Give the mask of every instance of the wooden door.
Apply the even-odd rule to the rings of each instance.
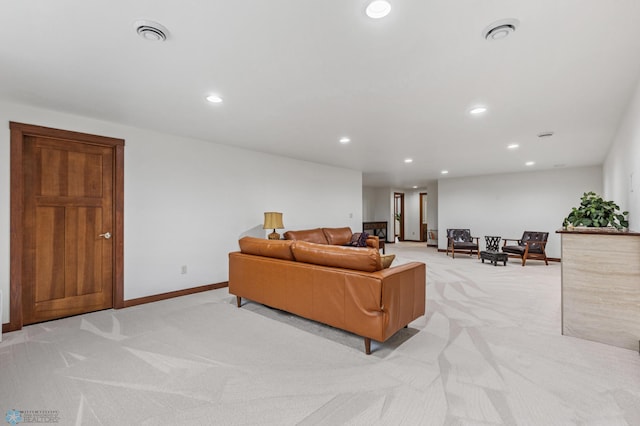
[[[50,138],[27,136],[24,141],[24,241],[22,298],[23,325],[113,307],[113,249],[111,236],[113,232],[113,150],[109,147],[91,145]]]
[[[11,228],[10,251],[10,323],[3,325],[3,332],[19,330],[23,325],[112,307],[124,308],[123,262],[124,140],[14,122],[10,122],[11,134]]]

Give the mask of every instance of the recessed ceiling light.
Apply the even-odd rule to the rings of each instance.
[[[473,115],[481,114],[487,111],[487,108],[483,106],[477,106],[470,110],[469,113]]]
[[[390,2],[383,0],[375,0],[369,3],[366,8],[366,12],[367,16],[373,19],[378,19],[382,18],[386,16],[390,13],[391,7]]]
[[[447,174],[450,172],[447,170],[443,170],[442,169],[441,174]]]
[[[343,144],[346,144],[350,142],[351,141],[350,138],[346,137],[343,137],[339,139],[339,142]]]
[[[510,18],[497,21],[492,23],[483,30],[482,35],[486,40],[491,41],[503,39],[507,37],[511,34],[515,32],[519,24],[519,20]]]
[[[519,148],[519,144],[514,144],[516,143],[512,144],[511,144],[507,146],[507,148],[512,150],[515,149]]]
[[[220,96],[215,94],[212,94],[208,96],[207,95],[206,99],[208,102],[215,103],[220,103],[223,101],[221,97]]]
[[[536,163],[533,161],[529,161],[524,164],[527,166],[532,166]]]
[[[418,187],[419,186],[415,185],[411,187],[414,189],[417,189]]]
[[[139,20],[134,22],[134,26],[139,36],[146,40],[153,41],[165,41],[167,37],[168,31],[165,27],[158,23],[153,21],[145,20]]]
[[[406,163],[412,163],[413,161],[413,159],[411,158],[407,158],[403,161]]]

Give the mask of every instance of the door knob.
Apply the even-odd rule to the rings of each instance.
[[[109,239],[111,238],[111,234],[109,232],[105,232],[107,233],[101,234],[100,233],[99,237],[104,237],[105,239]]]

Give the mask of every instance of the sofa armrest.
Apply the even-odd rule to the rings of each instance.
[[[426,294],[426,264],[419,262],[413,262],[386,269],[375,273],[382,275],[382,296],[381,305],[382,311],[388,314],[388,320],[384,326],[383,333],[386,339],[415,319],[425,314]]]
[[[377,251],[379,248],[379,237],[377,236],[372,235],[368,235],[366,241],[367,246],[373,248],[375,248]]]
[[[511,239],[503,238],[504,244],[503,242],[503,246],[506,246],[508,241],[518,242],[517,243],[517,245],[522,245],[521,240],[519,239]]]

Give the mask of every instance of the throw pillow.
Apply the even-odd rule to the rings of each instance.
[[[395,254],[387,254],[389,255],[384,254],[386,255],[381,255],[381,261],[383,268],[383,269],[388,268],[389,268],[395,258]]]
[[[367,247],[366,241],[368,237],[369,234],[365,232],[359,233],[361,232],[353,233],[353,234],[349,243],[345,244],[346,246],[359,247]]]
[[[343,245],[347,246],[351,246],[353,247],[357,246],[357,243],[361,233],[353,233],[349,242]]]
[[[353,233],[351,238],[350,242],[345,245],[352,246],[357,246],[357,243],[361,233],[357,232],[358,233]]]

